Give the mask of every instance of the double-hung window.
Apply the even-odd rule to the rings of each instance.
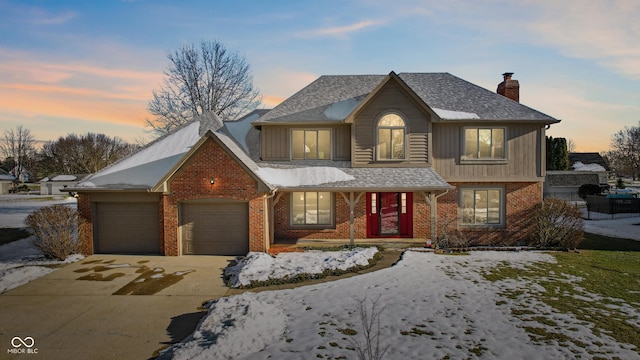
[[[296,129],[292,131],[292,142],[291,140],[292,156],[292,160],[300,160],[331,159],[331,131],[327,129],[325,130],[320,130]]]
[[[461,221],[463,225],[501,225],[503,222],[504,204],[502,188],[462,188],[461,193],[460,206],[462,213]]]
[[[291,225],[332,225],[333,221],[332,210],[332,194],[329,192],[292,192],[291,209]]]
[[[464,159],[467,160],[481,159],[492,160],[500,160],[506,158],[505,145],[505,127],[486,128],[482,127],[466,127],[464,130]]]

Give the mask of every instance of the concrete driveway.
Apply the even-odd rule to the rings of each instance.
[[[223,283],[221,270],[234,258],[219,256],[184,256],[178,257],[115,255],[93,255],[79,262],[67,265],[43,277],[0,295],[0,358],[93,359],[149,359],[161,349],[182,339],[193,331],[198,321],[205,314],[199,309],[203,302],[224,296],[228,290]]]

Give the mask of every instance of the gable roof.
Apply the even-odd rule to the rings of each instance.
[[[577,163],[581,163],[585,165],[595,164],[600,166],[606,170],[604,171],[610,171],[608,164],[604,160],[599,153],[595,152],[589,152],[579,153],[575,152],[573,153],[569,153],[568,158],[569,156],[570,169],[573,169],[573,166]]]
[[[495,120],[534,121],[546,123],[555,123],[559,120],[500,95],[447,73],[400,73],[397,77],[403,81],[410,90],[443,120]],[[270,123],[295,123],[300,122],[311,123],[342,122],[384,81],[396,74],[392,72],[388,75],[338,75],[322,76],[287,99],[256,121],[255,125]]]
[[[174,174],[207,139],[212,138],[228,152],[266,188],[273,188],[257,175],[257,165],[242,149],[240,145],[234,141],[225,123],[212,113],[208,113],[199,117],[194,121],[156,140],[144,147],[134,154],[112,165],[105,168],[82,181],[73,191],[86,190],[136,190],[161,191],[164,182]]]

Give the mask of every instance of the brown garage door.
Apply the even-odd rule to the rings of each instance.
[[[156,254],[160,253],[158,206],[154,203],[111,203],[102,202],[96,203],[95,236],[96,253],[135,253]]]
[[[181,217],[183,254],[236,255],[245,255],[249,250],[248,202],[225,202],[223,203],[186,203],[181,206]]]

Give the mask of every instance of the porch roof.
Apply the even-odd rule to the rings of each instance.
[[[259,173],[266,181],[275,186],[280,190],[329,191],[430,191],[453,189],[432,167],[417,167],[411,168],[397,167],[375,168],[350,168],[350,162],[332,162],[331,166],[290,165],[269,163],[259,163]]]

